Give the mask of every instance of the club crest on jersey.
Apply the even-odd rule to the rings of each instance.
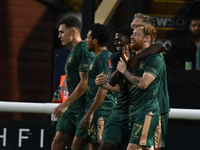
[[[144,65],[142,61],[139,66],[139,70],[140,70],[144,69]]]
[[[112,68],[111,58],[110,60],[109,58],[109,69]]]

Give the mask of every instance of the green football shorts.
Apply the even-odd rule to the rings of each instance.
[[[74,136],[75,134],[78,123],[79,122],[81,117],[80,118],[80,114],[75,114],[67,110],[66,111],[59,119],[57,123],[56,130],[69,135]]]
[[[159,119],[159,123],[156,129],[155,136],[155,148],[164,148],[165,146],[165,138],[167,125],[169,116],[169,112],[165,113],[164,113],[160,115]]]
[[[159,115],[134,115],[132,121],[131,119],[132,129],[129,143],[132,143],[137,144],[142,146],[146,146],[149,147],[154,146],[154,137],[155,131],[159,121]]]
[[[106,141],[112,144],[113,144],[118,147],[121,145],[126,143],[127,146],[128,142],[130,136],[130,132],[128,124],[129,123],[118,125],[113,122],[106,122],[103,132],[102,141]]]
[[[101,113],[98,113],[98,111],[94,113],[93,118],[93,119],[90,125],[90,129],[82,129],[81,127],[82,119],[79,123],[76,131],[75,136],[78,137],[85,139],[88,138],[89,142],[89,143],[96,144],[101,143],[102,135],[105,122],[102,116],[101,117]]]

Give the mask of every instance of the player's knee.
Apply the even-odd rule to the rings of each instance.
[[[51,146],[51,150],[55,150],[58,146],[58,144],[56,140],[54,139],[52,142]]]
[[[57,140],[55,138],[54,136],[54,138],[51,145],[52,148],[56,146],[54,145],[57,145]]]
[[[101,145],[99,149],[100,150],[108,150],[108,149],[105,145]]]
[[[127,149],[128,150],[140,150],[145,149],[143,147],[137,144],[129,143]]]
[[[78,148],[72,145],[71,148],[71,150],[87,150],[84,148]]]
[[[99,150],[100,144],[92,144],[92,150]]]
[[[114,144],[106,141],[103,141],[100,146],[99,150],[111,150],[109,149],[115,150],[117,147],[118,146]]]
[[[58,150],[59,149],[60,150],[65,148],[65,144],[60,140],[59,140],[56,138],[54,138],[52,142],[51,149],[52,150]]]
[[[154,147],[152,146],[150,147],[145,147],[142,149],[147,150],[154,150]]]

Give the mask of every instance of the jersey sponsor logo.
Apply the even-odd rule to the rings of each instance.
[[[109,69],[112,68],[111,58],[110,60],[109,58]]]
[[[87,64],[81,64],[80,67],[83,68],[88,68],[90,66]]]

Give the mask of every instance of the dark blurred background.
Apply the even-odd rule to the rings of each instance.
[[[102,21],[101,18],[95,17],[97,11],[106,10],[100,7],[103,0],[1,0],[0,3],[0,77],[0,101],[31,102],[47,103],[51,102],[53,93],[59,84],[60,77],[64,72],[64,66],[70,47],[62,47],[58,35],[58,21],[66,16],[73,15],[82,21],[82,37],[84,40],[91,24],[97,22],[104,23],[110,28],[111,35],[108,49],[112,52],[116,51],[113,45],[114,41],[114,34],[116,29],[122,26],[129,26],[133,18],[134,14],[140,12],[151,16],[158,31],[156,42],[161,42],[166,46],[166,50],[162,54],[166,54],[171,45],[171,40],[185,32],[187,29],[187,18],[192,14],[199,13],[200,9],[200,2],[193,0],[138,0],[126,0],[110,1],[113,5],[111,12],[107,14],[107,18]],[[175,70],[168,67],[168,84],[170,99],[170,108],[183,108],[200,109],[200,70],[194,70],[187,71],[183,70]],[[197,149],[200,145],[198,141],[200,133],[199,121],[174,120],[170,119],[167,134],[167,145],[166,149]],[[0,112],[0,121],[10,120],[21,121],[36,121],[41,120],[45,122],[51,123],[50,116],[41,114],[4,113]]]

